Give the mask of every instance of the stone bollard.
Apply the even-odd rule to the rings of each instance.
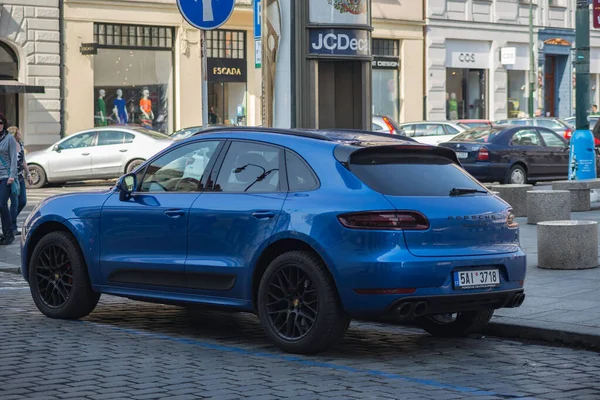
[[[571,193],[567,190],[542,190],[538,191],[531,191],[527,192],[527,224],[536,224],[540,222],[546,221],[567,220],[571,220]]]
[[[506,185],[494,185],[491,190],[500,193],[497,195],[509,204],[510,204],[516,217],[523,217],[527,216],[527,192],[533,190],[533,185],[527,184],[510,184]]]
[[[576,221],[551,221],[541,222],[537,224],[538,234],[538,267],[545,269],[560,269],[569,270],[594,268],[598,266],[598,223],[595,221],[574,220]]]

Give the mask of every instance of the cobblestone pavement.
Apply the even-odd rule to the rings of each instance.
[[[276,350],[267,341],[255,316],[245,314],[210,312],[136,302],[104,295],[93,314],[79,322],[54,320],[42,316],[33,305],[27,286],[18,275],[0,273],[0,400],[37,398],[50,399],[193,399],[197,398],[230,399],[254,398],[259,399],[361,399],[370,398],[393,399],[600,399],[600,353],[476,336],[462,339],[441,340],[433,338],[416,329],[370,323],[353,323],[344,341],[328,353],[309,357],[287,355]]]

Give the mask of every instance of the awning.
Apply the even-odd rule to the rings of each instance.
[[[9,93],[45,93],[45,88],[42,86],[31,85],[12,80],[0,80],[0,94]]]

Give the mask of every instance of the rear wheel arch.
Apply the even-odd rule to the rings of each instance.
[[[262,252],[258,258],[252,275],[252,304],[256,310],[257,304],[257,296],[262,276],[272,261],[281,255],[293,251],[305,251],[316,255],[327,267],[327,271],[337,290],[337,284],[332,272],[326,260],[314,247],[299,239],[285,238],[287,239],[280,239],[272,243],[266,248]]]

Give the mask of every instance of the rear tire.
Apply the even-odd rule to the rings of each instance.
[[[484,310],[457,313],[455,320],[444,322],[444,315],[433,315],[421,317],[416,320],[417,325],[433,336],[440,337],[457,337],[466,335],[481,330],[490,320],[494,312],[493,308]]]
[[[341,339],[347,330],[350,321],[340,302],[335,284],[330,276],[326,266],[318,256],[310,252],[302,251],[292,251],[281,255],[272,261],[262,277],[258,292],[258,312],[261,323],[269,339],[279,348],[289,353],[307,354],[320,352],[329,348]]]
[[[512,167],[509,171],[507,181],[508,184],[527,184],[528,180],[527,173],[525,169],[522,165],[517,164]]]
[[[28,268],[29,284],[34,302],[39,310],[45,315],[51,318],[62,319],[78,319],[86,316],[93,311],[99,300],[100,294],[92,290],[86,264],[82,253],[76,240],[69,232],[56,231],[48,234],[41,239],[35,247]]]
[[[41,166],[34,164],[30,164],[32,165],[28,165],[29,172],[31,173],[33,183],[28,187],[35,189],[39,189],[46,185],[47,181],[46,174],[44,170]]]
[[[134,159],[127,164],[125,172],[127,174],[131,173],[138,167],[145,162],[141,159]]]

